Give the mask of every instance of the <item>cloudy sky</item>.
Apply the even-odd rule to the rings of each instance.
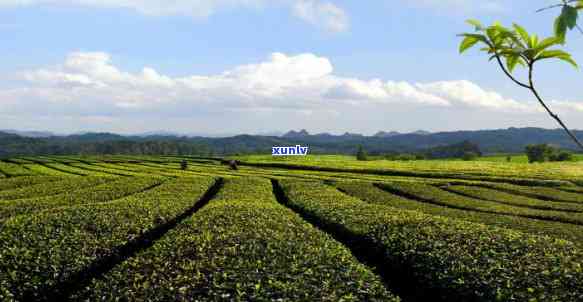
[[[0,0],[0,122],[0,129],[46,130],[64,133],[83,131],[104,131],[131,133],[165,130],[183,133],[227,134],[242,133],[261,133],[305,128],[312,132],[357,132],[370,134],[380,130],[412,131],[420,129],[438,131],[534,126],[557,128],[527,91],[514,85],[483,55],[475,51],[461,57],[457,51],[459,40],[455,34],[472,29],[463,22],[468,18],[476,18],[488,23],[498,20],[507,24],[516,22],[541,35],[550,35],[555,12],[535,13],[536,8],[554,3],[549,0],[493,0],[373,0],[364,2],[345,0]],[[542,94],[571,127],[583,129],[583,72],[561,63],[542,63],[534,76]],[[583,63],[583,35],[571,34],[567,49]]]

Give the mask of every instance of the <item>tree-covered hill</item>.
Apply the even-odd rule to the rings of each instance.
[[[324,134],[310,134],[306,131],[292,131],[282,136],[241,135],[222,138],[176,136],[168,135],[126,136],[108,133],[90,133],[65,136],[35,137],[26,137],[15,134],[0,132],[0,156],[5,157],[19,155],[97,154],[145,154],[212,155],[254,153],[270,153],[273,146],[308,145],[311,153],[323,153],[354,154],[358,146],[362,145],[369,154],[379,154],[395,152],[416,152],[467,141],[479,146],[480,150],[485,153],[506,152],[523,152],[526,145],[547,143],[565,149],[576,150],[574,143],[560,130],[552,130],[536,128],[510,128],[508,129],[430,133],[393,134],[389,136],[367,136],[351,133],[340,135]],[[583,131],[574,131],[577,135],[583,137]]]

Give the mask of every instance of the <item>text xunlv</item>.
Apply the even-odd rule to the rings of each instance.
[[[309,148],[310,147],[303,147],[299,145],[294,146],[280,147],[272,147],[272,155],[275,156],[290,156],[288,155],[297,156],[303,156],[307,155]]]

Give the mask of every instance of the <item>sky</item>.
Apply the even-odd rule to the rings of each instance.
[[[464,20],[472,18],[489,24],[497,20],[509,26],[513,21],[542,36],[550,36],[556,11],[536,13],[536,9],[559,1],[543,0],[373,0],[367,1],[277,0],[0,0],[0,36],[3,42],[0,48],[0,129],[36,130],[63,133],[94,131],[129,134],[156,131],[218,135],[224,134],[284,132],[293,129],[306,129],[311,132],[372,134],[378,131],[444,131],[530,127],[558,128],[528,91],[513,84],[487,56],[475,50],[463,55],[458,54],[459,33],[473,30]],[[549,61],[541,63],[535,71],[535,81],[542,96],[570,127],[583,129],[583,73],[567,64]],[[572,32],[565,48],[583,63],[583,35]],[[525,74],[519,71],[515,75],[523,80]]]

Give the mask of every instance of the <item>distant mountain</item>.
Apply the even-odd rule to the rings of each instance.
[[[136,134],[130,136],[134,136],[142,137],[155,136],[163,136],[172,137],[170,136],[176,137],[187,136],[176,132],[162,130],[158,130],[160,131],[152,131]]]
[[[567,135],[561,129],[521,128],[506,129],[429,133],[425,131],[419,131],[407,134],[399,134],[392,132],[380,132],[373,136],[366,136],[348,132],[341,135],[333,135],[328,133],[310,134],[307,130],[290,131],[282,136],[248,135],[241,135],[225,137],[208,137],[200,136],[194,137],[166,135],[171,133],[154,133],[148,136],[125,136],[112,133],[87,133],[64,136],[32,137],[6,132],[0,132],[0,156],[66,154],[189,154],[206,155],[258,153],[270,154],[272,146],[309,145],[311,153],[354,154],[358,146],[362,146],[369,154],[410,153],[457,144],[465,141],[477,145],[482,152],[487,153],[503,152],[508,153],[523,152],[526,145],[548,143],[564,149],[579,151]],[[583,138],[583,131],[574,131],[576,136]]]
[[[361,138],[365,136],[361,134],[345,132],[341,137],[348,138]]]
[[[427,131],[421,130],[416,131],[409,134],[411,134],[424,135],[428,135],[432,133]]]
[[[125,136],[106,132],[102,133],[98,133],[88,132],[88,133],[65,136],[62,138],[63,140],[72,141],[98,142],[108,141],[123,140],[127,139]]]
[[[401,133],[396,131],[384,132],[386,131],[380,131],[373,135],[373,137],[379,137],[381,138],[392,137],[397,135],[401,135]]]
[[[300,138],[310,136],[310,134],[304,129],[300,130],[302,131],[297,132],[293,130],[290,131],[281,136],[284,138]]]
[[[51,132],[45,131],[23,131],[7,129],[8,130],[0,130],[0,132],[18,135],[24,137],[39,138],[55,136],[55,134]]]

